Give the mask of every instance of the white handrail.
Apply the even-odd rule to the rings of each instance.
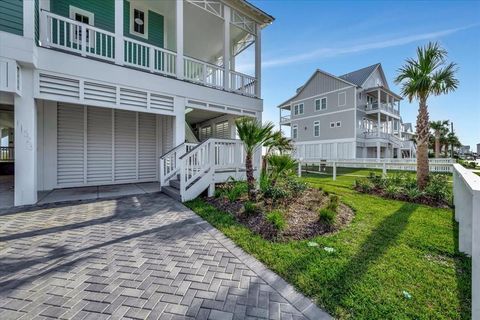
[[[179,160],[181,156],[193,149],[197,144],[193,143],[182,143],[161,156],[159,159],[160,181],[161,186],[167,185],[169,180],[173,178],[178,173],[180,168],[179,164]]]
[[[41,21],[43,34],[42,35],[42,46],[52,47],[75,52],[85,56],[90,56],[110,61],[114,61],[115,53],[115,34],[90,25],[43,10],[41,12]]]
[[[197,82],[210,86],[217,88],[223,88],[224,84],[223,82],[224,74],[224,70],[223,66],[216,65],[196,59],[189,57],[184,57],[184,75],[185,79],[190,81]]]
[[[251,96],[256,96],[256,78],[239,72],[234,71],[230,71],[230,87],[233,91],[237,92]]]
[[[141,41],[125,37],[124,40],[124,63],[129,66],[140,68],[173,76],[176,76],[176,53],[172,51],[154,46]]]

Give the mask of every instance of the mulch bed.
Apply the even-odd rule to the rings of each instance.
[[[232,202],[227,199],[222,197],[216,198],[214,197],[206,198],[206,201],[221,211],[227,212],[234,216],[236,220],[264,238],[268,240],[279,241],[300,240],[309,239],[319,235],[325,235],[334,233],[350,223],[353,218],[354,214],[353,210],[340,202],[337,211],[336,223],[332,226],[328,226],[319,220],[318,210],[328,205],[329,201],[328,196],[320,190],[309,188],[295,198],[286,199],[273,204],[268,198],[265,202],[262,198],[257,203],[257,212],[252,214],[248,214],[244,212],[243,203],[248,200],[244,197]],[[283,211],[287,226],[283,232],[278,232],[270,222],[266,220],[266,214],[275,209],[279,209]]]

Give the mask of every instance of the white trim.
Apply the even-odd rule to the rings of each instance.
[[[144,6],[139,5],[133,1],[130,1],[130,6],[129,27],[129,33],[132,35],[140,37],[148,40],[148,13],[149,9],[142,7]],[[139,33],[135,31],[134,30],[134,10],[142,11],[144,14],[144,34]],[[165,28],[163,29],[164,33],[165,33]],[[164,23],[165,25],[165,20]],[[165,38],[164,41],[165,43]]]
[[[291,130],[291,138],[294,139],[298,139],[298,126],[299,125],[296,124],[292,125]],[[294,133],[294,129],[295,131],[295,136]]]
[[[316,114],[308,116],[296,118],[292,118],[290,121],[302,120],[312,118],[334,114],[346,112],[348,112],[356,109],[352,108],[348,108],[350,109],[347,109],[335,111],[330,112],[326,113]]]
[[[341,121],[336,121],[335,123],[335,127],[338,128],[342,127],[341,126]]]
[[[304,103],[301,103],[294,105],[294,115],[300,115],[304,114],[304,107],[305,109]],[[301,109],[300,107],[301,105]]]
[[[79,14],[85,16],[89,18],[89,22],[88,25],[94,26],[94,13],[71,5],[69,7],[69,15],[70,19],[75,20],[75,14]]]
[[[346,91],[345,91],[338,93],[338,107],[345,106],[346,104]],[[342,104],[340,104],[340,98],[342,94],[344,97],[344,103]]]

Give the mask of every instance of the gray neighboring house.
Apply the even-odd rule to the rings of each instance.
[[[280,113],[280,128],[287,125],[296,150],[296,156],[304,161],[328,159],[380,158],[415,158],[415,146],[412,140],[413,136],[413,129],[410,123],[403,123],[400,114],[400,103],[402,97],[391,91],[380,63],[339,76],[336,76],[321,70],[317,69],[304,85],[298,88],[295,95],[278,106]]]

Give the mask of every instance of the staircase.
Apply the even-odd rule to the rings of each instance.
[[[221,139],[211,138],[199,144],[193,144],[183,143],[160,157],[160,183],[163,192],[175,199],[183,202],[191,200],[197,197],[208,188],[209,194],[213,195],[215,184],[227,181],[228,178],[232,177],[237,180],[245,179],[244,164],[244,156],[243,143],[239,140]]]

